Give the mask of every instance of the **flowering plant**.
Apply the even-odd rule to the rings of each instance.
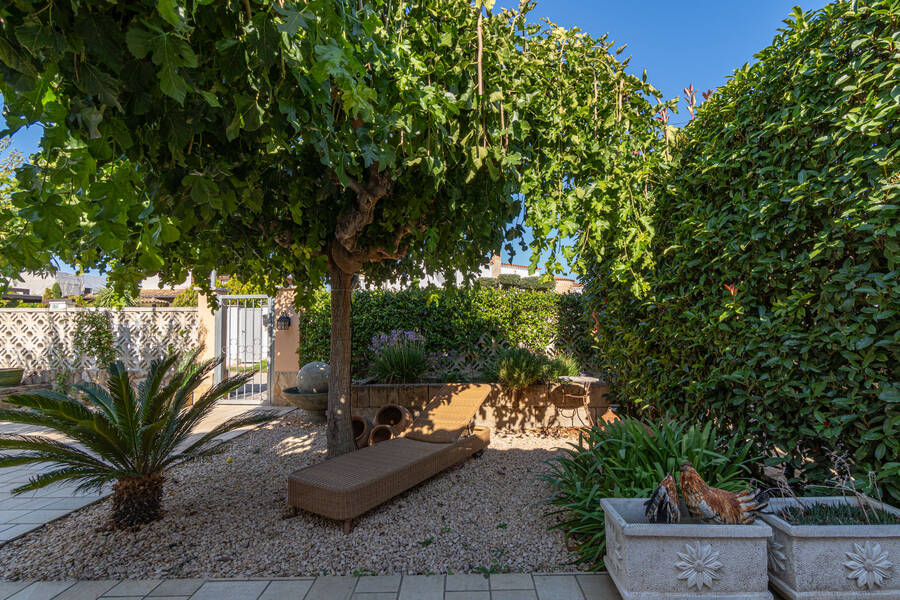
[[[375,355],[382,353],[385,349],[397,346],[406,343],[424,343],[425,339],[421,334],[410,330],[394,329],[387,333],[380,333],[373,336],[368,349]]]

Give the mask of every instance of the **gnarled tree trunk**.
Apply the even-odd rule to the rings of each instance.
[[[353,451],[355,447],[351,421],[351,290],[352,274],[344,271],[330,259],[331,314],[330,366],[327,417],[327,449],[328,457],[338,456]]]

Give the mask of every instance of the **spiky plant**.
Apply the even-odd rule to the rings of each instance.
[[[133,387],[122,361],[109,364],[106,389],[93,383],[78,384],[86,402],[48,390],[10,396],[6,402],[20,409],[0,410],[0,420],[49,428],[66,436],[70,441],[59,441],[42,435],[0,435],[0,450],[25,451],[17,454],[0,454],[0,467],[34,463],[51,463],[53,468],[32,478],[28,483],[13,490],[16,494],[65,480],[77,481],[79,491],[96,490],[114,481],[112,521],[117,527],[132,527],[159,518],[165,470],[177,462],[210,452],[210,442],[218,436],[239,427],[262,422],[273,416],[267,413],[238,416],[226,421],[194,440],[187,439],[197,424],[212,411],[217,400],[240,387],[254,375],[250,372],[228,378],[213,386],[189,404],[196,390],[218,363],[214,360],[198,363],[196,351],[183,359],[180,353],[171,353],[166,358],[152,362],[146,379]]]

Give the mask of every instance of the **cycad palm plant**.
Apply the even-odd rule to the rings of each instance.
[[[218,363],[213,360],[197,363],[195,351],[184,359],[176,352],[152,363],[146,379],[134,387],[121,360],[109,365],[106,389],[93,383],[77,385],[87,402],[47,390],[11,396],[6,402],[20,409],[0,410],[0,420],[49,428],[65,435],[70,441],[60,441],[41,435],[0,435],[0,450],[25,451],[15,454],[0,454],[0,467],[34,463],[52,463],[52,469],[36,476],[12,492],[20,493],[65,480],[77,481],[79,490],[95,490],[113,481],[113,521],[116,526],[127,527],[149,522],[160,516],[164,472],[176,462],[207,453],[214,438],[236,428],[262,422],[273,417],[268,413],[241,415],[226,421],[194,440],[188,439],[195,426],[213,410],[216,401],[241,386],[253,376],[252,372],[230,377],[214,385],[190,404],[193,394]]]

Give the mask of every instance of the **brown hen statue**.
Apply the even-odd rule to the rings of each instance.
[[[682,497],[691,515],[705,522],[712,522],[720,524],[749,524],[754,522],[757,513],[768,505],[768,497],[764,491],[759,490],[753,491],[747,490],[737,493],[726,491],[708,486],[690,462],[682,462],[681,467],[681,478],[680,482]]]
[[[648,519],[650,523],[677,523],[680,519],[679,498],[675,481],[670,472],[660,483],[649,500],[644,503],[645,509],[645,515]]]

